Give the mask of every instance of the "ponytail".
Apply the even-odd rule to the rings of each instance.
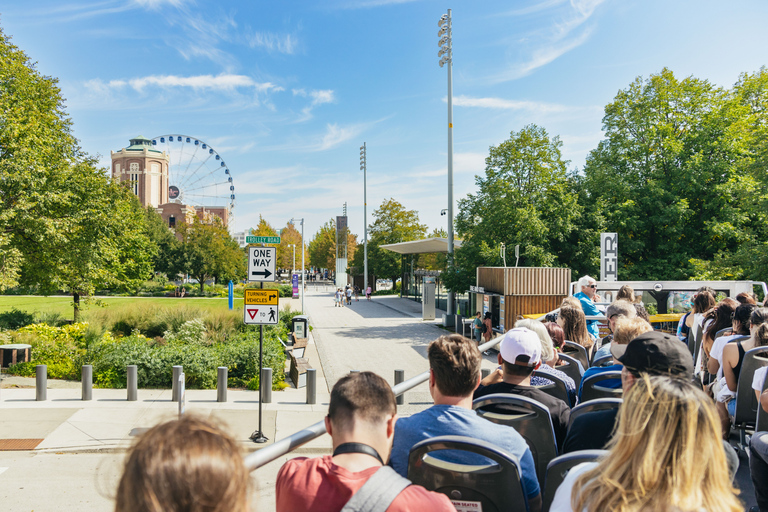
[[[754,346],[759,347],[768,346],[768,323],[762,323],[753,333]]]

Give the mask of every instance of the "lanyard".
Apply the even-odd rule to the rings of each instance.
[[[369,455],[375,458],[384,466],[384,463],[378,452],[370,446],[362,443],[352,442],[344,443],[338,446],[333,452],[333,456],[349,453],[360,453]]]

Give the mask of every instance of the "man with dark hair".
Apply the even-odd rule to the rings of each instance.
[[[462,336],[455,334],[441,337],[429,344],[428,353],[430,368],[429,389],[435,405],[415,415],[397,420],[390,464],[401,475],[406,476],[410,449],[421,440],[444,435],[466,436],[492,443],[507,452],[517,457],[520,462],[520,473],[531,511],[539,511],[541,506],[540,490],[532,455],[524,439],[511,427],[496,424],[479,417],[472,408],[472,395],[480,380],[480,367],[482,358],[476,344]],[[474,457],[456,452],[448,452],[432,454],[443,461],[477,465],[487,463],[486,459],[480,456]]]
[[[379,502],[389,501],[388,512],[404,512],[410,510],[432,510],[451,512],[456,511],[447,496],[429,491],[410,483],[384,464],[389,456],[397,417],[395,398],[390,387],[384,379],[370,371],[346,375],[337,382],[331,393],[328,415],[325,420],[326,427],[333,440],[333,455],[311,459],[300,457],[287,461],[278,473],[276,485],[276,511],[281,512],[312,510],[339,511],[348,503],[360,507],[358,502],[375,499]]]
[[[519,395],[538,401],[549,409],[558,446],[562,446],[565,437],[570,415],[570,407],[563,401],[554,397],[539,389],[530,385],[531,376],[534,370],[541,365],[541,343],[537,335],[531,330],[524,328],[514,328],[505,334],[500,346],[498,361],[502,367],[493,372],[487,377],[481,381],[480,386],[474,393],[474,399],[493,393],[507,393]]]

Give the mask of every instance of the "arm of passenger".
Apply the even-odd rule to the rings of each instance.
[[[537,494],[535,498],[528,498],[528,503],[530,512],[540,512],[542,507],[542,501],[541,494]]]
[[[707,363],[707,369],[710,374],[715,375],[717,374],[720,367],[720,362],[716,359],[710,355],[710,357]]]
[[[503,373],[501,369],[497,368],[481,381],[480,384],[482,386],[486,386],[497,383],[502,382],[503,378]]]
[[[737,379],[733,370],[733,367],[739,362],[737,361],[738,355],[738,346],[735,344],[729,344],[724,347],[722,361],[723,374],[726,380],[727,386],[731,391],[736,392],[738,383]],[[736,360],[734,365],[734,361]]]
[[[768,389],[761,394],[760,399],[760,404],[764,411],[768,412]]]

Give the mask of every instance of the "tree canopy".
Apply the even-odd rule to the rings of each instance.
[[[247,270],[247,261],[246,254],[223,226],[219,222],[205,223],[196,218],[192,224],[183,223],[176,229],[181,239],[179,253],[180,270],[189,274],[198,281],[202,293],[206,280],[214,278],[219,282],[225,282],[229,280],[237,281],[245,277]]]

